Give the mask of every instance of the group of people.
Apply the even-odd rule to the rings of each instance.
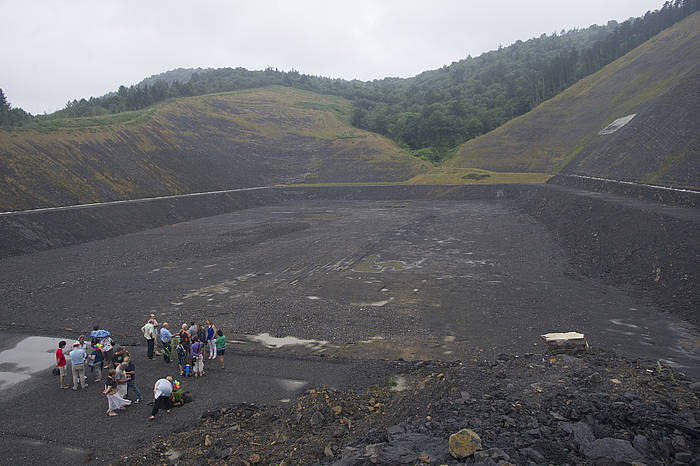
[[[221,329],[217,329],[211,321],[207,320],[206,325],[198,324],[194,321],[182,324],[179,331],[175,334],[171,332],[167,321],[160,326],[152,313],[149,320],[141,329],[147,342],[149,359],[154,359],[154,355],[160,354],[154,351],[156,334],[161,344],[163,360],[167,363],[177,358],[180,375],[200,377],[204,375],[204,365],[205,351],[208,355],[207,359],[214,360],[218,358],[220,366],[223,370],[226,344],[226,338]]]
[[[109,331],[94,327],[89,344],[82,334],[72,347],[66,359],[66,341],[60,341],[56,353],[56,366],[58,370],[60,389],[72,388],[65,383],[68,359],[70,360],[73,379],[73,390],[87,387],[88,369],[95,382],[101,382],[103,368],[108,370],[103,392],[107,399],[107,415],[116,416],[118,410],[125,410],[127,406],[141,402],[144,398],[135,383],[135,366],[128,351],[123,347],[115,347]],[[150,314],[148,321],[141,329],[147,344],[147,358],[155,361],[155,356],[162,355],[166,364],[177,357],[180,375],[199,377],[204,376],[204,354],[208,352],[208,359],[214,360],[218,358],[220,366],[223,370],[226,339],[221,329],[217,329],[208,319],[205,327],[192,321],[190,325],[183,324],[175,336],[170,332],[168,323],[159,324],[154,314]],[[160,408],[169,412],[174,402],[182,402],[182,392],[177,381],[168,376],[157,380],[154,386],[154,402],[150,419],[154,419]],[[137,398],[133,401],[129,400],[128,395],[133,392]],[[156,341],[160,342],[160,352],[156,346]]]

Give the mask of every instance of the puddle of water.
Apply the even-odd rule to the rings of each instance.
[[[308,384],[308,381],[292,379],[276,379],[277,383],[284,389],[288,391],[296,391],[300,390]]]
[[[195,290],[192,290],[188,293],[183,296],[182,295],[182,299],[189,299],[195,297],[210,297],[216,294],[223,295],[230,293],[232,288],[237,285],[237,280],[229,280]]]
[[[281,348],[285,346],[294,346],[299,345],[314,348],[319,348],[329,343],[327,341],[313,340],[305,340],[290,336],[284,337],[274,337],[266,333],[258,335],[252,335],[247,337],[251,341],[260,343],[269,348]]]
[[[367,340],[363,340],[359,342],[369,344],[373,343],[377,341],[381,341],[385,339],[381,336],[372,336]]]
[[[31,378],[32,374],[42,371],[55,365],[55,352],[62,338],[55,338],[32,336],[22,340],[13,348],[0,352],[0,386],[4,389],[8,387]],[[63,339],[70,345],[74,341],[70,339]]]
[[[639,328],[637,325],[631,324],[626,323],[621,320],[623,319],[610,319],[610,322],[614,324],[615,325],[638,329]]]
[[[355,306],[370,307],[383,307],[393,301],[395,299],[392,297],[388,298],[390,299],[374,302],[367,302],[353,303],[351,304]]]
[[[372,255],[356,265],[351,269],[355,272],[368,273],[380,273],[388,270],[393,271],[400,271],[407,268],[406,262],[402,261],[390,261],[376,262],[380,255]]]

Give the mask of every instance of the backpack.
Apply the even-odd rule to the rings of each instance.
[[[192,372],[190,364],[186,364],[183,373],[183,375],[188,377],[191,376],[192,376]]]
[[[182,344],[178,344],[177,348],[176,346],[176,351],[179,358],[184,358],[186,354],[185,349]]]

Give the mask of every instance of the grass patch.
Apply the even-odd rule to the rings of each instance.
[[[496,172],[472,168],[437,167],[426,173],[418,175],[403,183],[406,184],[443,184],[447,185],[462,184],[505,184],[512,183],[535,184],[544,184],[553,175],[546,173],[528,173]]]
[[[294,107],[303,109],[307,109],[323,111],[336,113],[336,114],[340,115],[344,113],[343,108],[339,105],[334,103],[326,104],[321,103],[317,102],[312,102],[305,101],[301,102],[297,102],[292,105]]]
[[[34,130],[42,133],[46,133],[64,130],[88,130],[100,127],[106,127],[114,125],[133,124],[145,122],[154,114],[155,110],[153,107],[142,110],[90,117],[39,119],[26,124],[20,128],[16,128],[20,131],[25,130]]]

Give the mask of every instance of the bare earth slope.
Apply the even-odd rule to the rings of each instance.
[[[537,171],[556,172],[566,165],[565,170],[596,176],[692,185],[698,185],[698,91],[700,71],[700,14],[695,14],[656,36],[619,59],[526,114],[479,138],[466,142],[446,165],[457,167],[474,167],[504,171]],[[600,131],[615,120],[633,114],[637,114],[628,125],[611,134],[599,135]]]
[[[349,102],[344,99],[280,87],[269,87],[254,90],[178,99],[142,111],[95,118],[49,120],[29,128],[12,132],[0,131],[0,209],[9,210],[246,187],[292,182],[383,181],[403,180],[428,170],[430,165],[403,152],[388,140],[375,134],[353,128],[347,122],[350,109]]]

